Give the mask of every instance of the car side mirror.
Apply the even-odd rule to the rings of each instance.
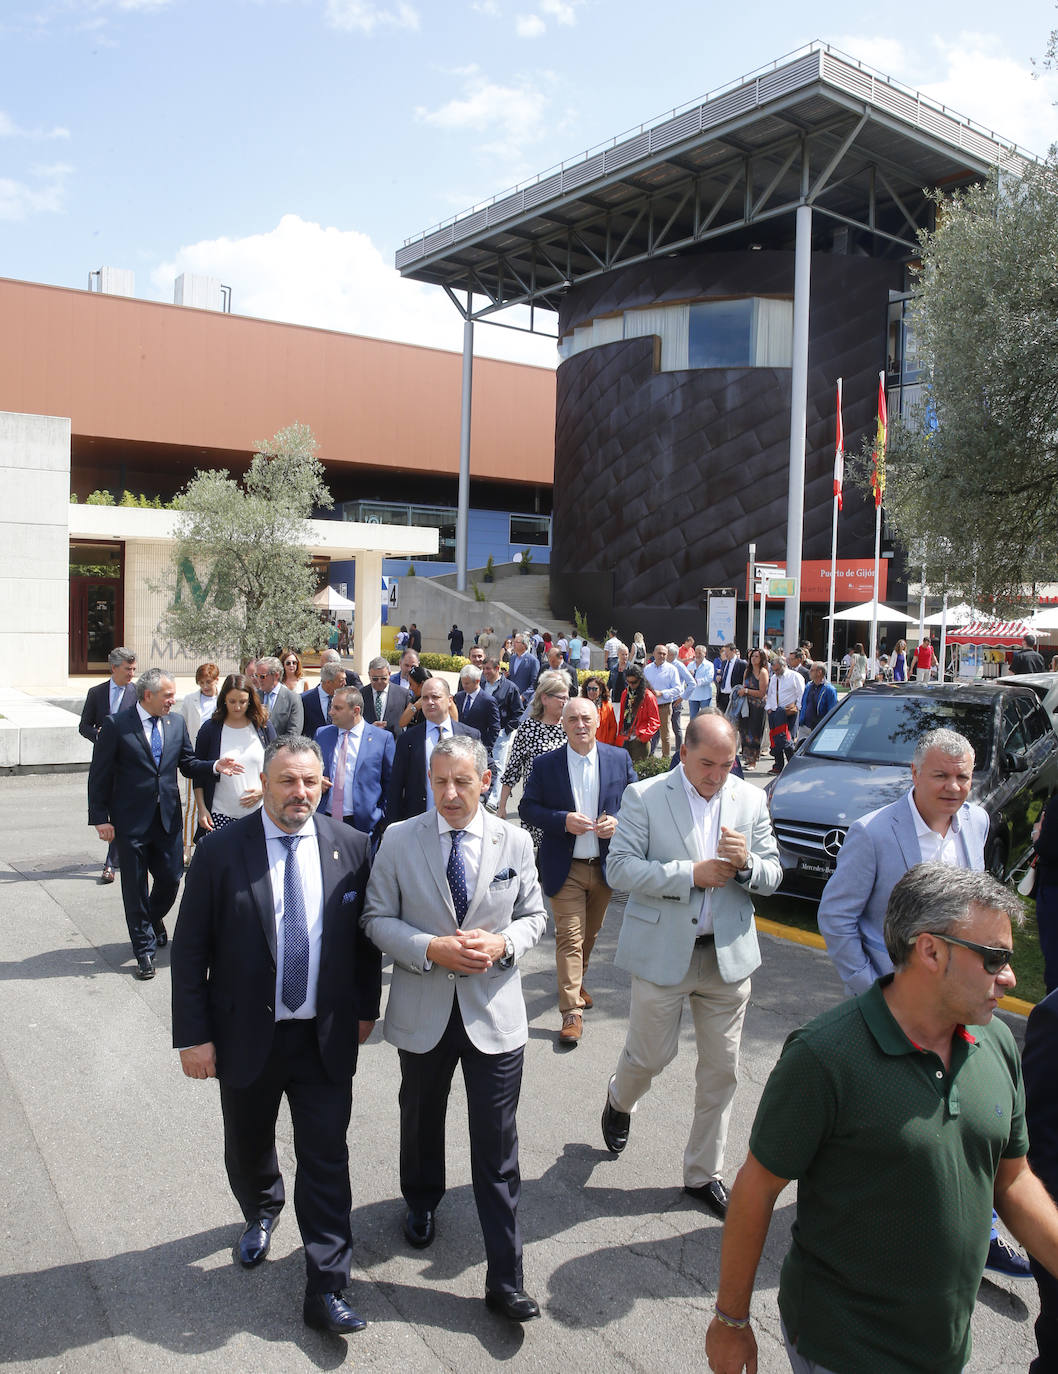
[[[1002,758],[1004,772],[1011,773],[1018,773],[1027,771],[1028,765],[1027,761],[1023,755],[1013,753],[1009,751],[1004,751]]]

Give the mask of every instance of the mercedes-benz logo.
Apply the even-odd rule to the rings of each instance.
[[[823,838],[823,849],[830,858],[837,858],[842,847],[847,832],[843,829],[835,828],[826,832]]]

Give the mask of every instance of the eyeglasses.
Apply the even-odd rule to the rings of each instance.
[[[980,955],[986,972],[993,975],[1000,973],[1003,969],[1009,966],[1013,950],[1001,947],[990,947],[971,942],[960,938],[935,932],[928,932],[947,943],[958,945]]]
[[[546,692],[545,696],[555,699],[563,700],[565,701],[569,699],[568,693],[560,692]]]

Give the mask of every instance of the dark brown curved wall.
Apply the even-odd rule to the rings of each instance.
[[[789,447],[790,370],[766,368],[655,371],[655,339],[640,338],[589,349],[560,364],[558,379],[551,599],[555,613],[569,615],[574,604],[588,613],[593,625],[613,620],[624,633],[637,628],[675,638],[701,629],[698,595],[702,586],[734,586],[743,597],[748,544],[756,541],[759,560],[785,558]],[[858,450],[862,437],[875,423],[878,371],[884,366],[888,291],[901,289],[900,264],[816,254],[812,262],[804,542],[805,559],[830,557],[836,378],[843,375],[846,451]],[[724,295],[793,295],[793,254],[764,252],[710,255],[642,266],[589,283],[568,296],[560,319],[563,333],[587,319],[638,305]],[[849,492],[839,527],[839,558],[873,555],[874,509],[861,493]]]

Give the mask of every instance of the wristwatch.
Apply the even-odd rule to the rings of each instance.
[[[506,969],[513,966],[515,958],[515,948],[512,940],[509,935],[504,935],[504,955],[499,961],[499,966]]]

